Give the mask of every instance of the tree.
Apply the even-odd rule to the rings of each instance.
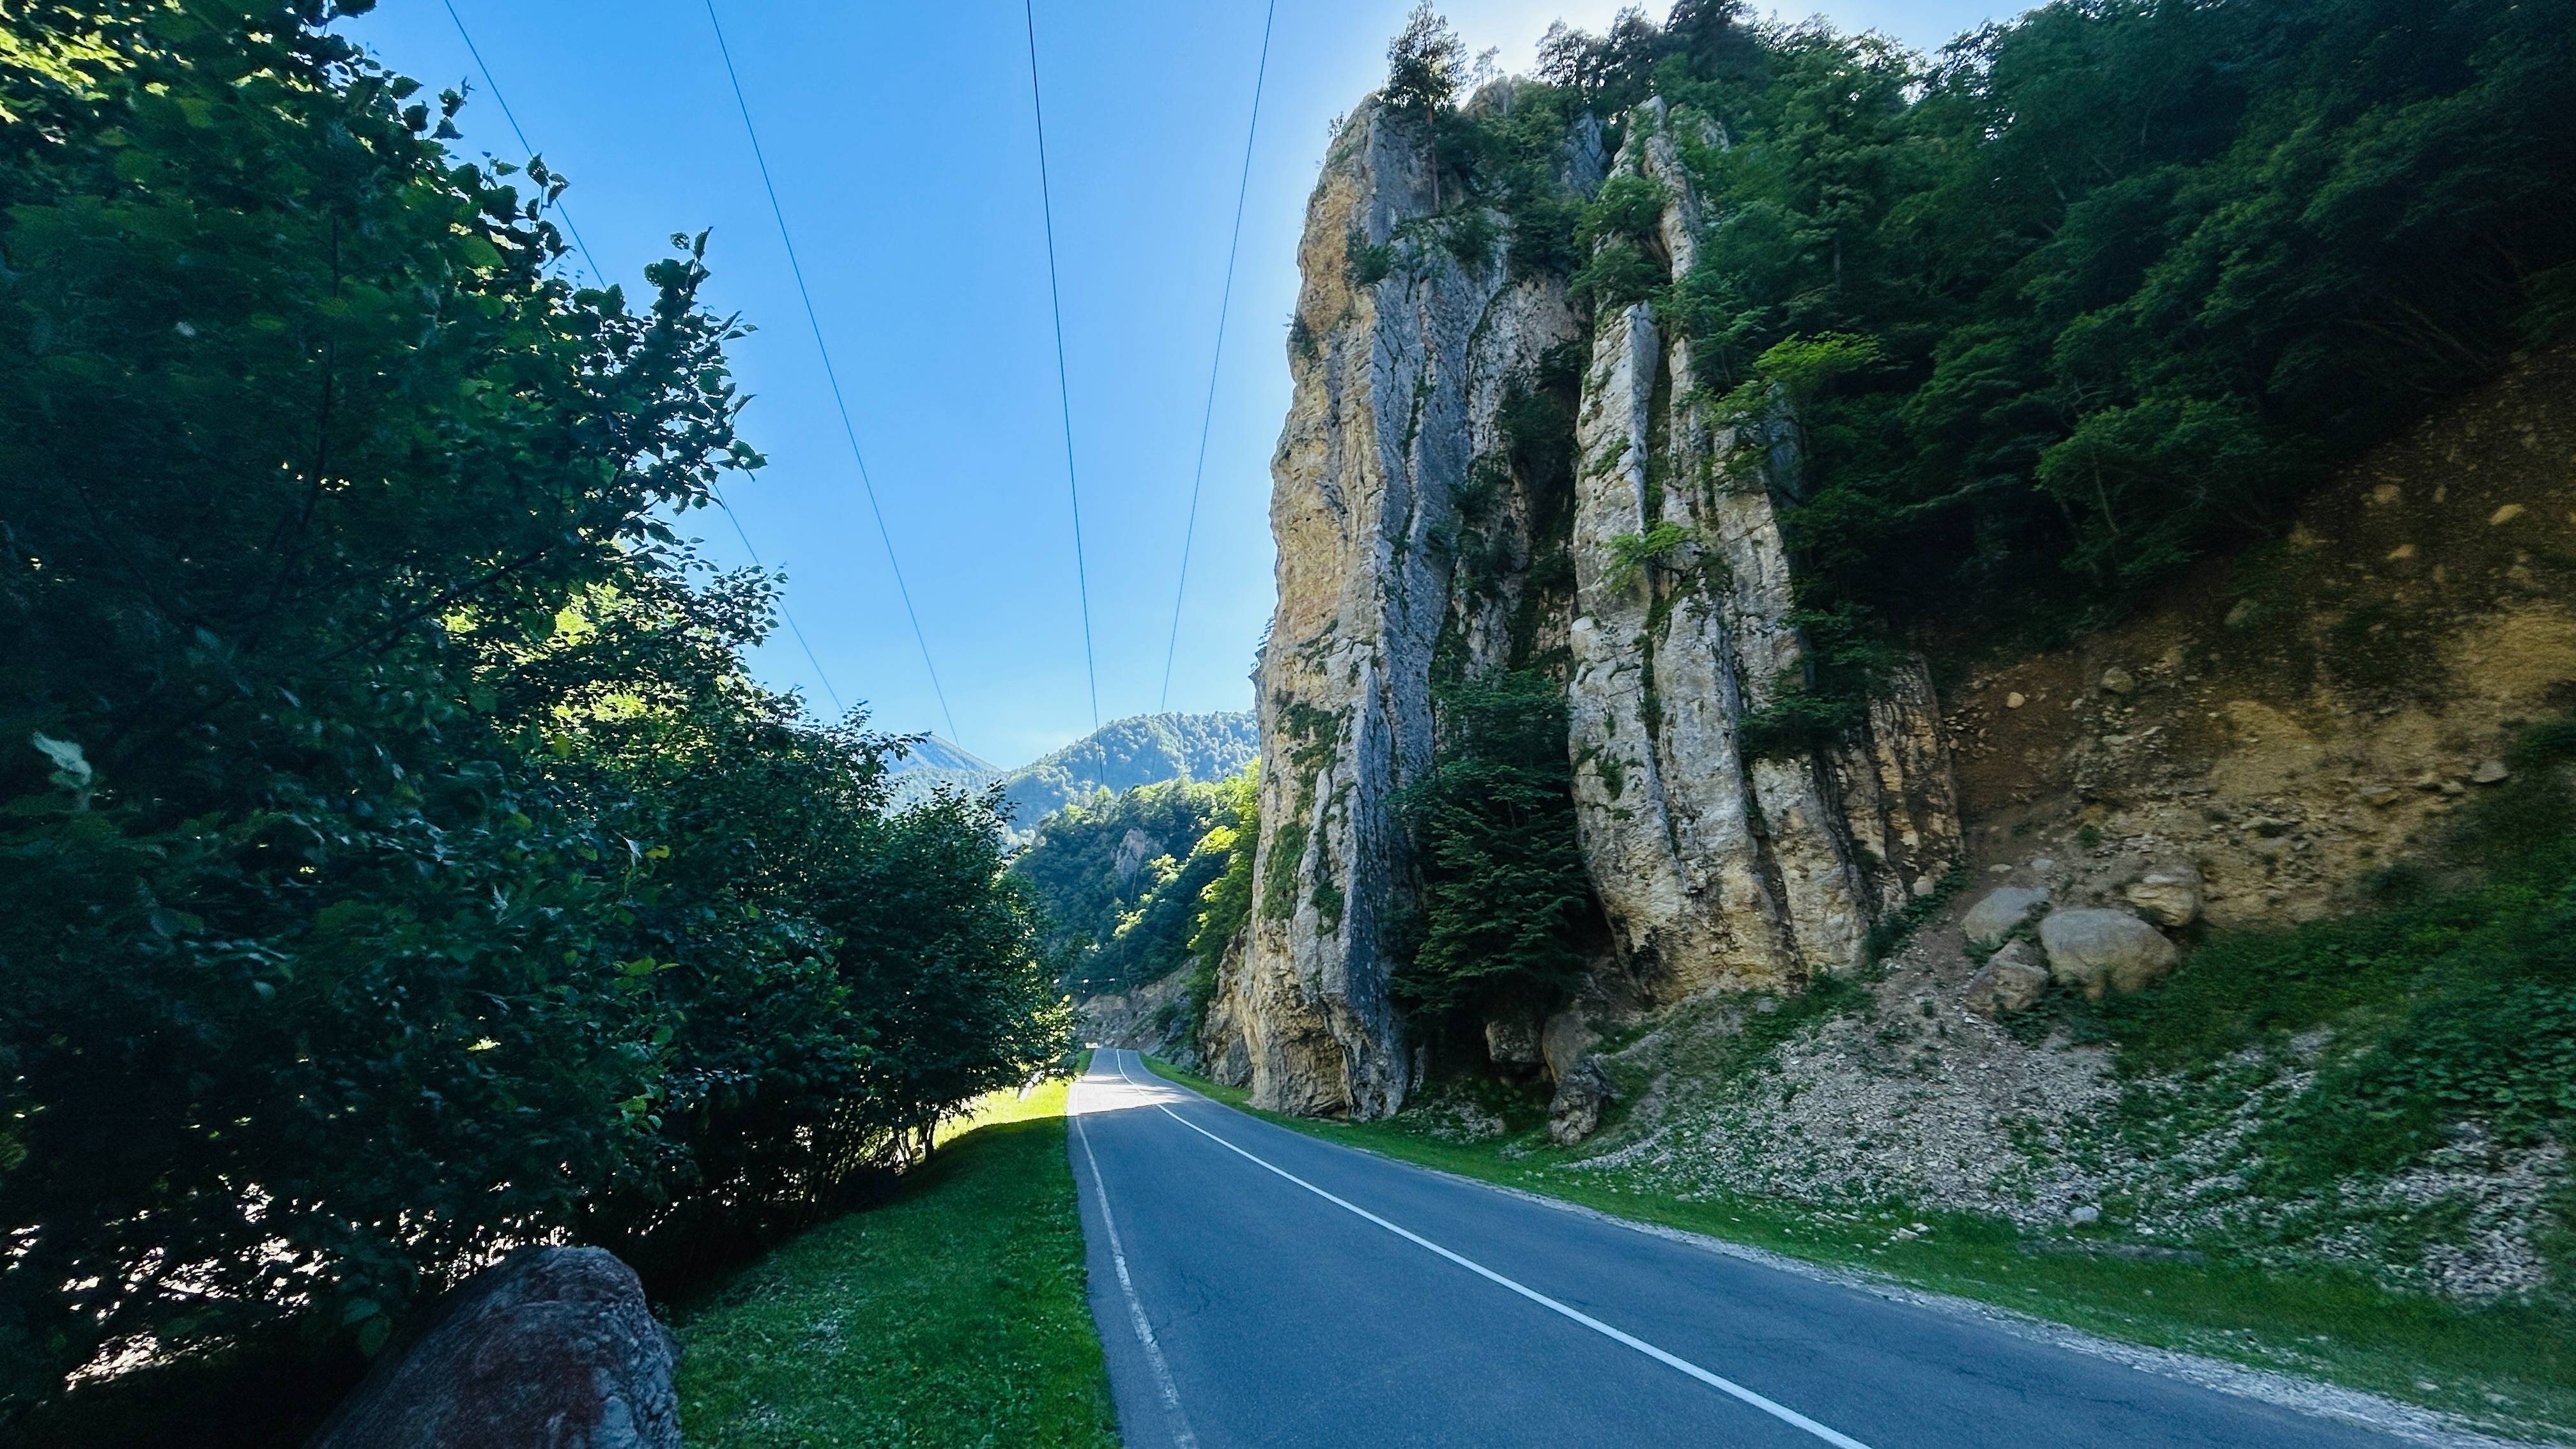
[[[1385,95],[1394,108],[1430,115],[1449,105],[1467,72],[1466,48],[1451,24],[1435,10],[1430,0],[1419,0],[1388,49],[1389,70]]]
[[[242,0],[225,12],[136,2],[18,7],[0,74],[0,413],[0,540],[0,1174],[0,1424],[125,1350],[174,1357],[301,1337],[377,1348],[405,1308],[507,1244],[564,1235],[648,1246],[675,1223],[771,1231],[827,1207],[848,1171],[916,1153],[927,1121],[1054,1058],[1065,1024],[1035,959],[1033,910],[999,875],[998,817],[987,799],[888,811],[881,739],[853,720],[827,730],[748,679],[740,651],[770,627],[775,581],[707,571],[674,532],[724,469],[754,466],[723,350],[741,329],[700,307],[706,238],[677,238],[638,296],[564,281],[545,168],[462,164],[441,144],[461,97],[428,102],[328,28],[362,4]]]

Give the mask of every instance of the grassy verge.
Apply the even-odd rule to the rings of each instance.
[[[687,1440],[706,1449],[787,1449],[791,1446],[1117,1446],[1103,1356],[1087,1309],[1082,1239],[1064,1135],[1067,1083],[1056,1080],[1023,1099],[1002,1093],[946,1134],[934,1160],[906,1178],[901,1200],[812,1229],[681,1309],[673,1326],[686,1348],[678,1383]]]
[[[1245,1094],[1150,1058],[1154,1071],[1224,1103],[1309,1135],[1465,1176],[1558,1198],[1635,1220],[1661,1224],[2018,1310],[2122,1341],[2192,1352],[2330,1381],[2451,1412],[2502,1433],[2576,1443],[2576,1320],[2546,1309],[2502,1308],[2470,1312],[2431,1299],[2394,1294],[2356,1275],[2261,1270],[2220,1261],[2140,1260],[2082,1251],[2041,1251],[2010,1223],[1964,1214],[1920,1214],[1894,1204],[1876,1211],[1830,1212],[1740,1196],[1672,1197],[1639,1177],[1613,1169],[1577,1168],[1533,1130],[1471,1144],[1434,1137],[1404,1120],[1351,1124],[1286,1117],[1248,1107]]]

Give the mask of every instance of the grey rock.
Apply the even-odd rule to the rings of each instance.
[[[2099,1208],[2089,1204],[2076,1207],[2069,1212],[2068,1219],[2071,1224],[2079,1226],[2088,1226],[2099,1222],[2101,1215]]]
[[[2189,925],[2199,917],[2203,903],[2203,882],[2198,870],[2188,862],[2168,861],[2153,863],[2121,890],[2125,899],[2145,920],[2164,928],[2178,928]]]
[[[1540,1025],[1528,1017],[1517,1016],[1488,1020],[1484,1034],[1489,1059],[1497,1065],[1516,1066],[1537,1065],[1542,1059]]]
[[[672,1374],[679,1352],[677,1342],[651,1315],[635,1272],[605,1249],[548,1247],[519,1249],[423,1312],[432,1315],[405,1350],[385,1356],[309,1441],[308,1449],[677,1449],[682,1442]]]
[[[2019,887],[2005,886],[1990,892],[1968,911],[1961,924],[1970,945],[1989,946],[2004,940],[2050,900],[2049,891],[2043,887]]]
[[[1560,1011],[1548,1019],[1541,1033],[1541,1054],[1550,1078],[1559,1081],[1572,1072],[1599,1039],[1599,1033],[1578,1004]]]
[[[1557,1145],[1573,1145],[1597,1131],[1603,1111],[1616,1097],[1596,1058],[1586,1058],[1560,1079],[1549,1109],[1548,1138]]]
[[[2122,667],[2114,666],[2105,670],[2100,679],[2100,687],[2104,692],[2122,696],[2133,693],[2137,687],[2135,677]]]
[[[2055,981],[2083,991],[2088,999],[2099,1000],[2107,990],[2124,994],[2133,993],[2169,973],[2180,959],[2177,947],[2152,925],[2129,912],[2106,909],[2054,911],[2040,923],[2039,938]]]
[[[2028,1009],[2039,1001],[2051,979],[2050,972],[2025,943],[2016,941],[2003,946],[1966,984],[1963,1001],[1968,1010],[1991,1019],[1999,1015]]]
[[[2490,759],[2480,762],[2472,772],[2470,778],[2474,783],[2485,785],[2501,783],[2509,778],[2511,772],[2502,761]]]

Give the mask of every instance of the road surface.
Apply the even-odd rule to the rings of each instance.
[[[2027,1446],[2208,1446],[2213,1449],[2389,1449],[2403,1441],[2028,1339],[1968,1316],[1891,1300],[1344,1148],[1259,1121],[1152,1076],[1136,1053],[1101,1049],[1073,1092],[1071,1150],[1087,1240],[1091,1297],[1128,1449],[1230,1449],[1234,1446],[1743,1446],[1747,1449],[2023,1449]]]

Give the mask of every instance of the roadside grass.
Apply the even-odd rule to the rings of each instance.
[[[1717,1192],[1680,1199],[1619,1168],[1577,1168],[1523,1116],[1508,1135],[1472,1143],[1442,1139],[1405,1120],[1347,1123],[1295,1118],[1251,1108],[1244,1093],[1149,1057],[1154,1072],[1237,1109],[1311,1136],[1606,1212],[1987,1303],[2125,1342],[2195,1353],[2336,1383],[2437,1409],[2498,1433],[2576,1444],[2576,1313],[2513,1305],[2470,1311],[2433,1299],[2390,1292],[2355,1273],[2261,1269],[2216,1259],[2120,1257],[2106,1235],[2034,1240],[2007,1221],[1969,1214],[1920,1212],[1899,1203],[1839,1212]],[[1931,1231],[1898,1239],[1919,1224]]]
[[[899,1200],[813,1228],[679,1309],[672,1326],[686,1348],[677,1383],[687,1441],[705,1449],[801,1449],[805,1446],[1063,1446],[1114,1449],[1118,1441],[1103,1358],[1087,1306],[1082,1236],[1066,1149],[1066,1081],[1053,1079],[1024,1098],[1003,1092],[942,1134],[940,1151],[905,1179]]]

